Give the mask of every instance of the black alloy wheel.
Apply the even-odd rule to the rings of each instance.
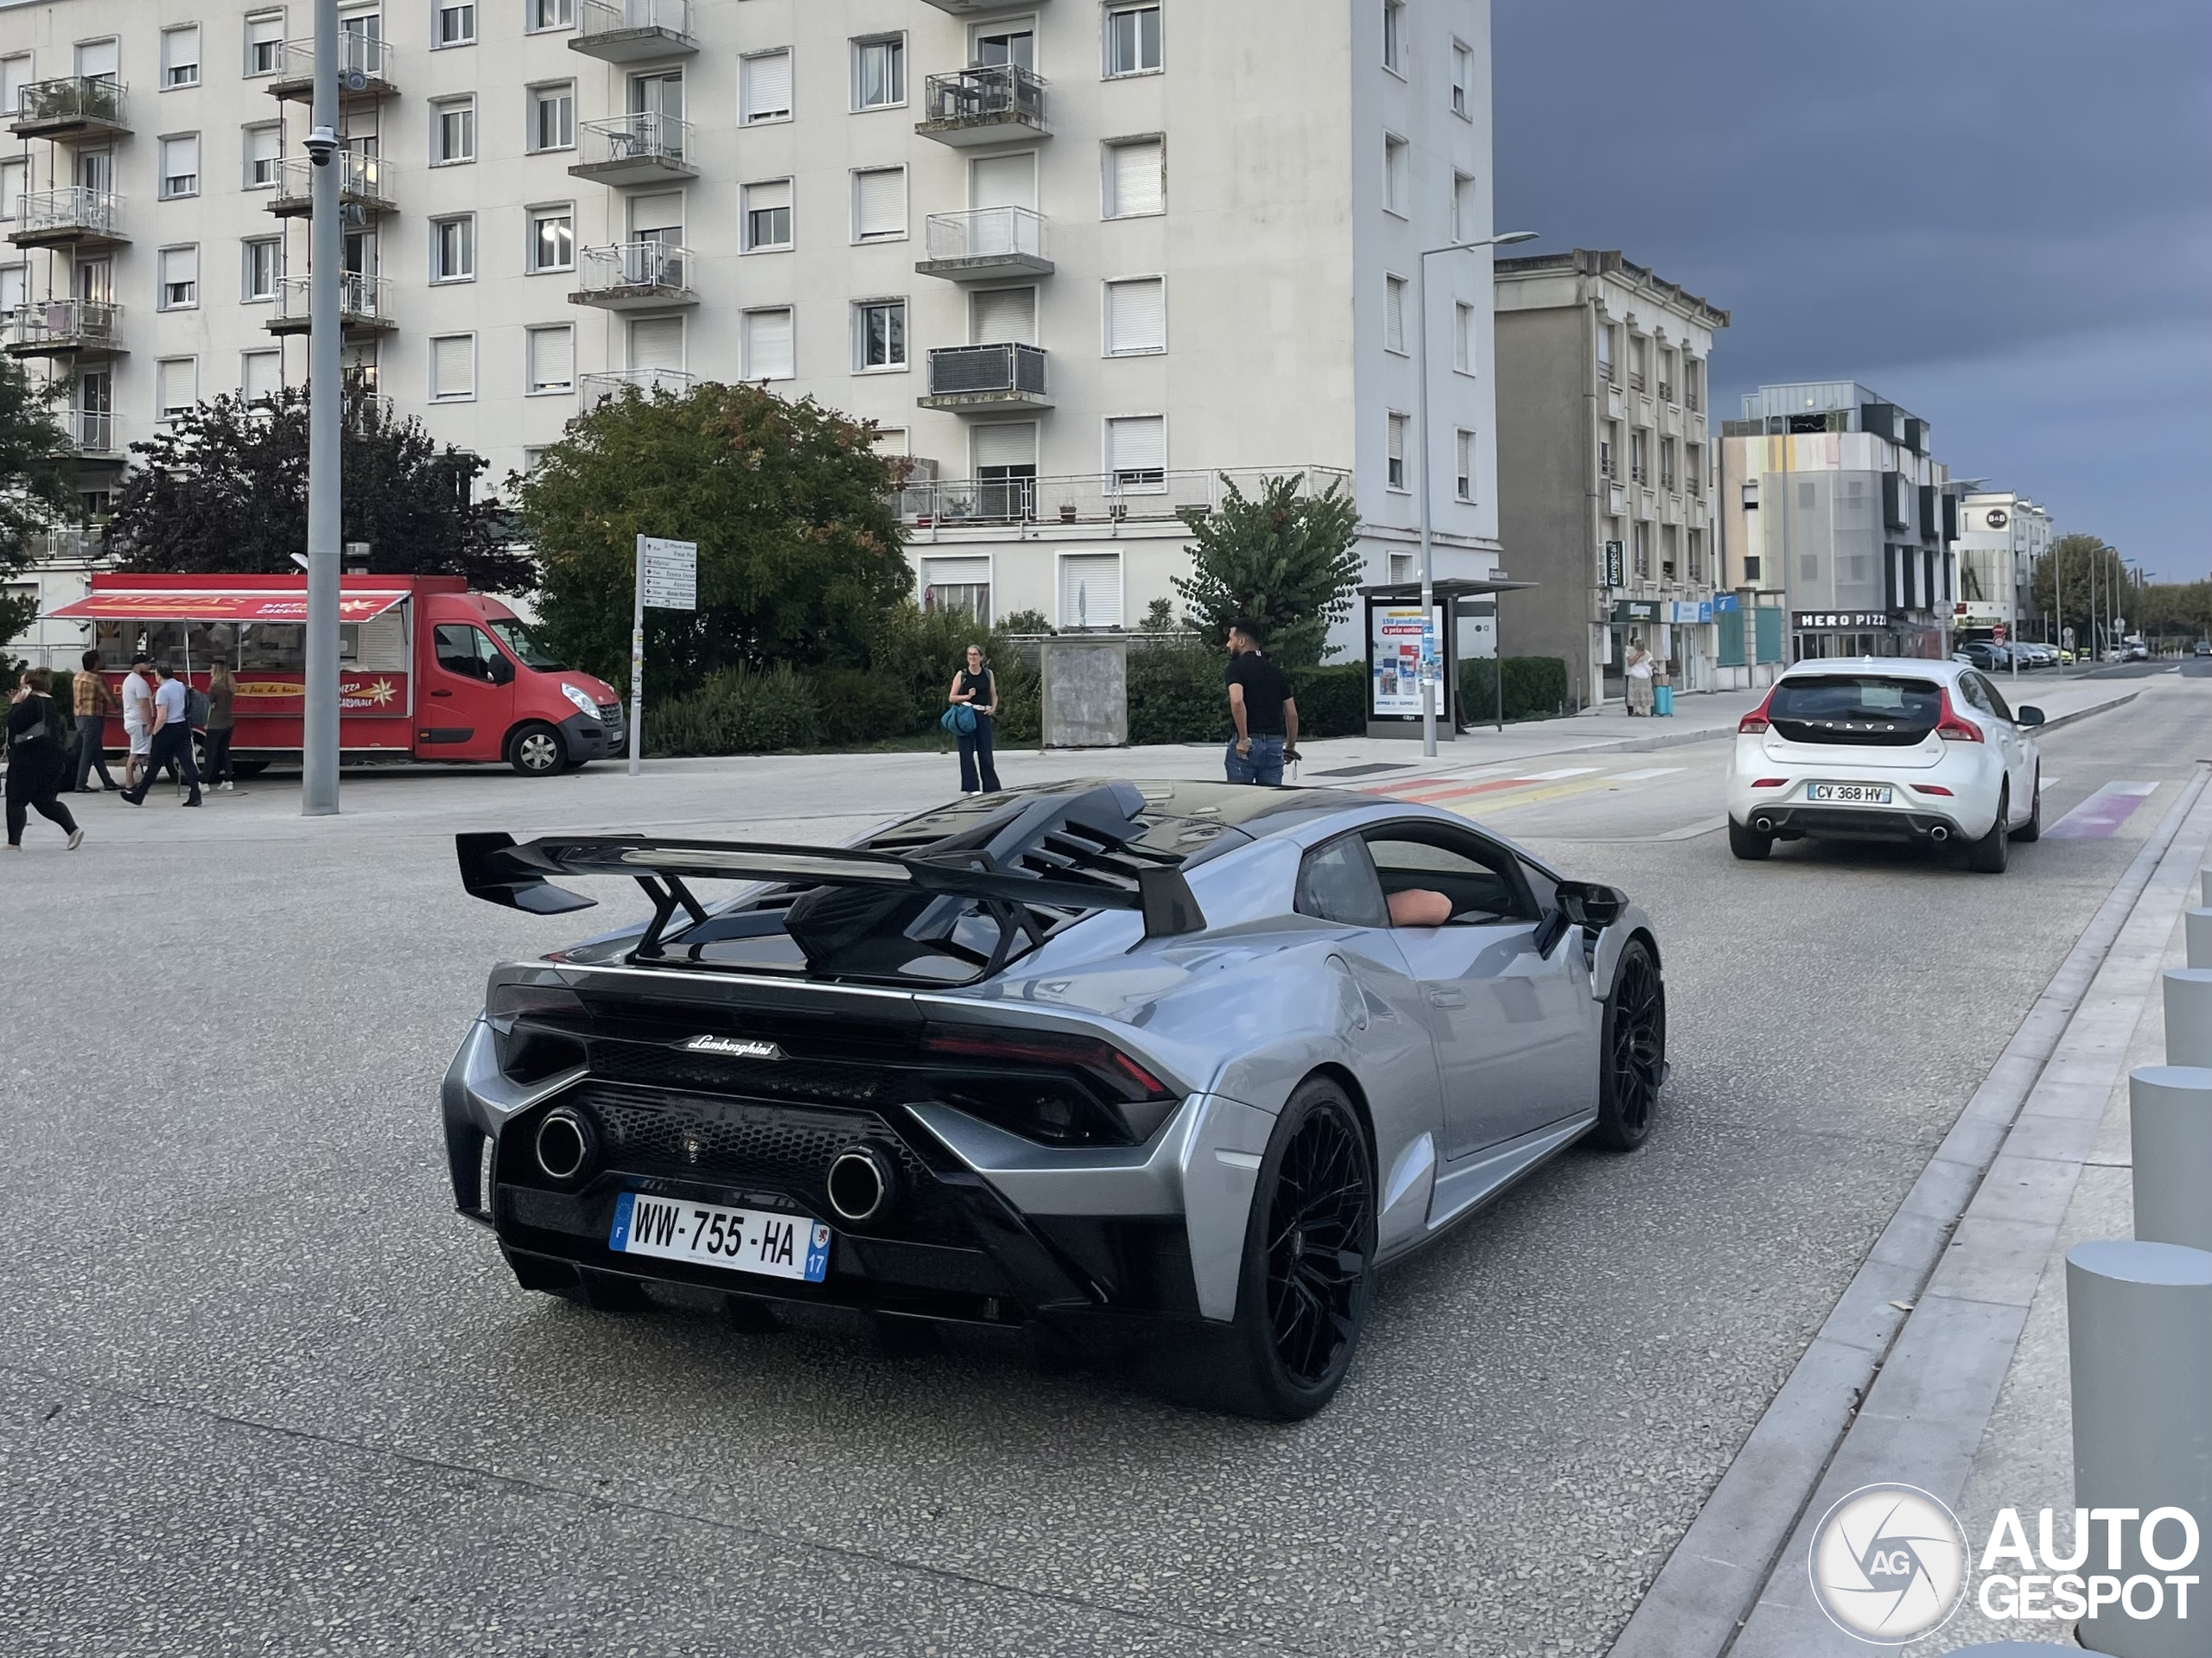
[[[1623,950],[1605,1007],[1601,1033],[1599,1115],[1590,1139],[1600,1147],[1619,1151],[1633,1150],[1648,1138],[1655,1121],[1659,1092],[1665,1077],[1666,1015],[1663,982],[1649,948],[1641,938],[1630,940]]]

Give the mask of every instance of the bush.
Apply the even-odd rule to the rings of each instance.
[[[1319,739],[1363,735],[1366,728],[1365,705],[1367,672],[1363,664],[1357,663],[1295,669],[1288,675],[1299,711],[1300,736]]]
[[[839,670],[816,675],[811,679],[823,741],[836,746],[860,746],[911,736],[917,729],[916,710],[907,688],[882,675],[859,670]]]
[[[1565,659],[1545,657],[1520,657],[1503,659],[1503,718],[1510,721],[1555,717],[1565,711],[1567,682]],[[1497,665],[1492,659],[1478,658],[1459,664],[1459,715],[1462,723],[1478,724],[1497,717],[1498,690]]]
[[[656,758],[779,752],[814,747],[822,741],[823,722],[811,686],[787,666],[780,664],[764,673],[740,668],[713,674],[696,692],[647,708],[642,736],[645,751]]]
[[[1128,741],[1136,746],[1224,741],[1231,727],[1223,680],[1224,657],[1192,640],[1130,649],[1127,661]]]
[[[1001,709],[995,734],[1000,740],[1035,742],[1039,734],[1039,677],[1003,629],[983,626],[960,612],[925,612],[909,603],[897,607],[883,620],[871,644],[869,677],[904,698],[907,712],[903,734],[925,734],[943,717],[953,675],[964,665],[964,651],[970,644],[980,645],[997,680]]]
[[[998,629],[1011,635],[1046,635],[1053,632],[1048,619],[1040,610],[1030,609],[1007,613],[997,625]]]

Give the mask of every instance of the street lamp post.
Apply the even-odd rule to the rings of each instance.
[[[1433,758],[1437,755],[1437,683],[1433,664],[1443,655],[1441,635],[1430,638],[1434,605],[1433,554],[1432,475],[1433,448],[1428,388],[1429,365],[1428,312],[1426,295],[1426,273],[1428,258],[1442,253],[1510,245],[1534,239],[1537,232],[1523,231],[1495,234],[1489,238],[1458,242],[1423,251],[1419,257],[1416,301],[1419,309],[1419,368],[1421,499],[1420,526],[1421,608],[1425,642],[1422,686],[1424,756]],[[1502,689],[1502,612],[1494,618],[1493,631]]]
[[[339,811],[340,711],[339,708],[340,506],[340,237],[336,130],[339,116],[339,33],[337,0],[315,0],[310,131],[305,143],[311,160],[308,513],[302,814],[330,816]]]

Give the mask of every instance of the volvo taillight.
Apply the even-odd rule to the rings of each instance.
[[[1941,715],[1935,729],[1936,734],[1943,740],[1982,744],[1986,740],[1980,729],[1971,722],[1961,718],[1955,710],[1947,688],[1939,688]]]
[[[1758,734],[1768,732],[1770,725],[1768,712],[1773,694],[1771,688],[1758,707],[1743,717],[1738,723],[1738,734]]]

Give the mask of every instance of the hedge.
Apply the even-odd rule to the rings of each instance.
[[[1510,721],[1554,717],[1566,712],[1567,675],[1565,659],[1548,657],[1520,657],[1503,659],[1503,718]],[[1477,658],[1459,664],[1459,716],[1462,723],[1478,725],[1497,717],[1497,664],[1490,658]]]
[[[1233,731],[1224,683],[1225,657],[1192,641],[1133,648],[1128,657],[1129,740],[1133,746],[1225,742]],[[1287,676],[1299,709],[1300,736],[1316,739],[1360,734],[1364,731],[1364,670],[1360,664],[1292,668]]]
[[[823,723],[812,684],[781,664],[764,673],[740,668],[712,674],[698,690],[682,697],[647,705],[642,736],[645,752],[656,757],[703,756],[809,749],[821,745]]]

